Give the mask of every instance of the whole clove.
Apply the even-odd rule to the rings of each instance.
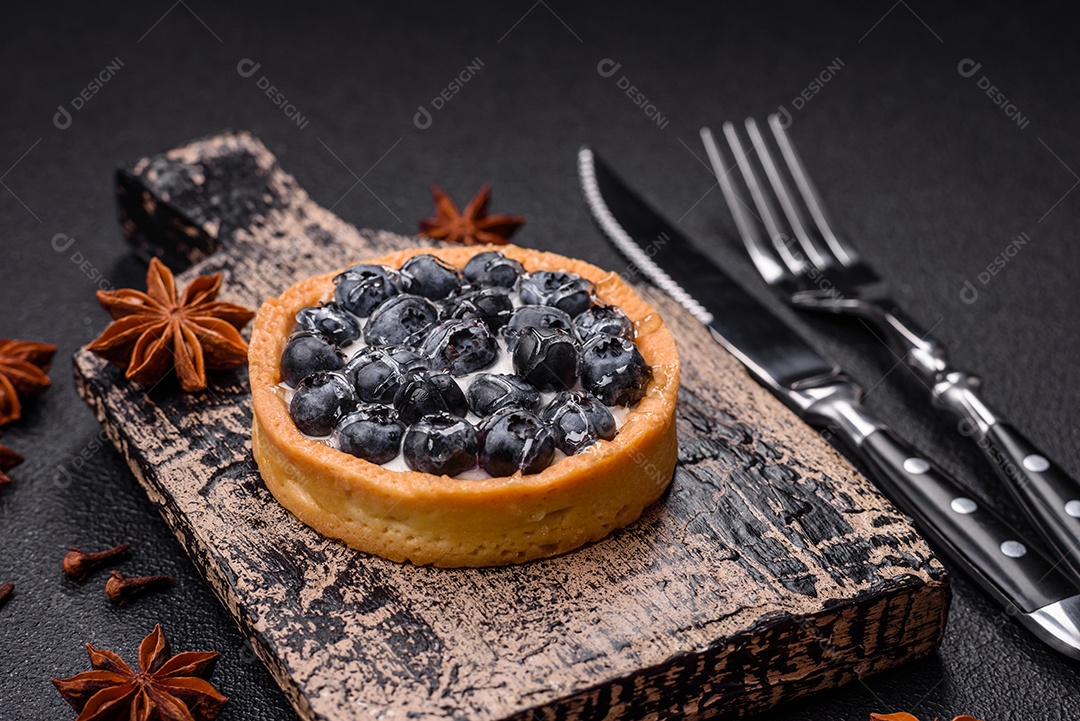
[[[126,577],[118,571],[112,570],[104,591],[112,602],[120,606],[126,605],[133,596],[154,590],[167,588],[173,586],[174,580],[171,576],[165,575],[134,577],[130,578]]]
[[[85,581],[94,566],[123,554],[130,548],[130,542],[125,542],[113,548],[98,552],[86,553],[75,547],[71,547],[63,559],[62,566],[64,573],[80,582]]]

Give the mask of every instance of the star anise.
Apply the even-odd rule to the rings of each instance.
[[[5,474],[9,471],[19,465],[25,460],[23,456],[3,445],[0,445],[0,487],[6,486],[12,480]]]
[[[920,721],[914,716],[905,712],[898,712],[887,714],[880,714],[870,713],[870,721]],[[979,720],[967,715],[955,716],[953,721],[977,721]],[[935,717],[935,721],[941,720]]]
[[[41,394],[50,386],[51,382],[47,374],[57,346],[47,343],[9,339],[0,339],[0,426],[21,417],[22,407],[21,401]]]
[[[524,218],[517,216],[488,214],[491,192],[490,186],[485,183],[472,199],[462,214],[448,196],[435,185],[431,185],[431,192],[435,202],[435,217],[420,221],[419,226],[423,233],[433,239],[470,244],[505,244],[525,222]]]
[[[246,361],[248,347],[239,332],[254,316],[252,312],[238,305],[215,301],[221,286],[222,274],[198,277],[191,281],[179,297],[172,272],[154,257],[147,272],[147,292],[130,289],[97,292],[98,300],[114,320],[102,334],[88,346],[89,350],[126,369],[125,377],[139,383],[153,386],[174,368],[183,390],[190,392],[204,389],[207,384],[206,371],[235,368]]]
[[[54,684],[64,698],[79,714],[77,721],[109,721],[122,719],[133,721],[208,721],[217,717],[227,701],[206,679],[211,675],[218,656],[215,652],[188,652],[172,656],[161,627],[157,625],[152,633],[141,642],[138,654],[139,672],[135,671],[114,653],[86,644],[93,669],[67,679],[53,679]]]

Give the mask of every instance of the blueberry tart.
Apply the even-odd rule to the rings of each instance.
[[[255,321],[248,355],[253,401],[252,450],[264,481],[277,500],[306,524],[357,549],[396,561],[450,567],[508,565],[567,552],[634,521],[670,484],[677,453],[675,410],[680,365],[674,340],[658,314],[617,274],[562,256],[504,245],[409,249],[368,260],[300,282],[263,304]]]

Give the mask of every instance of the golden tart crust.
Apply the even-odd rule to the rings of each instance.
[[[292,421],[281,388],[280,359],[286,340],[294,328],[296,311],[330,297],[339,271],[303,280],[261,306],[255,321],[248,355],[253,407],[252,449],[262,477],[276,499],[307,525],[356,549],[397,561],[448,567],[508,565],[567,552],[635,521],[646,507],[658,499],[671,481],[677,455],[675,407],[679,381],[679,359],[674,340],[658,313],[616,274],[579,260],[511,245],[408,249],[361,262],[398,268],[412,256],[428,252],[460,268],[476,253],[495,250],[522,263],[526,271],[557,270],[573,272],[594,282],[599,300],[620,307],[635,325],[639,350],[654,373],[644,398],[631,410],[613,441],[600,441],[579,454],[559,460],[540,473],[478,480],[456,479],[419,472],[390,470],[334,449],[301,434]]]

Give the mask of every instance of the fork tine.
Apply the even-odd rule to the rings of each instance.
[[[787,134],[780,120],[779,115],[774,113],[768,117],[768,122],[789,170],[799,190],[805,204],[819,231],[832,252],[840,263],[845,266],[851,265],[857,261],[857,255],[852,248],[843,243],[833,232],[822,202],[818,193]]]
[[[763,193],[756,174],[748,158],[750,151],[745,150],[731,121],[723,123],[723,131],[748,189],[768,234],[773,249],[778,254],[789,271],[797,277],[805,272],[805,264],[803,260],[794,256],[785,241],[785,236],[778,223],[778,216],[767,196]]]
[[[761,133],[754,118],[746,118],[745,123],[747,134],[758,156],[761,165],[777,199],[799,244],[812,266],[822,271],[831,263],[831,259],[824,256],[806,231],[806,222],[801,211],[793,201],[793,195],[784,179],[781,175],[773,158],[773,154]]]
[[[766,241],[762,238],[756,222],[750,217],[752,213],[741,196],[732,185],[728,176],[735,166],[729,167],[715,140],[710,128],[704,126],[699,133],[723,195],[735,222],[738,232],[753,263],[768,284],[776,283],[788,275],[784,266],[777,262]]]

